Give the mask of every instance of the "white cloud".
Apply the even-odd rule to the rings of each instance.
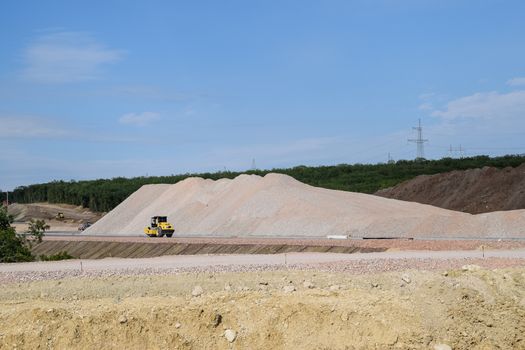
[[[431,115],[448,120],[465,118],[491,120],[497,120],[522,119],[525,114],[525,90],[523,91],[515,91],[507,93],[489,92],[484,92],[476,93],[472,95],[459,98],[448,102],[442,110],[434,110]]]
[[[507,85],[514,86],[524,86],[525,84],[525,77],[516,77],[507,81]]]
[[[126,124],[138,126],[145,126],[155,121],[160,119],[160,114],[153,112],[143,112],[141,113],[129,113],[124,115],[120,117],[119,122],[123,124]]]
[[[186,93],[154,86],[140,85],[130,85],[126,86],[117,86],[110,89],[107,93],[118,96],[122,96],[136,98],[140,98],[153,99],[167,101],[182,101],[187,100],[198,97],[201,97],[201,95]]]
[[[428,102],[427,102],[420,104],[418,107],[419,110],[427,111],[429,110],[433,110],[434,108],[432,104]]]
[[[184,111],[183,113],[185,115],[183,116],[190,117],[196,114],[196,110],[195,109],[191,107],[187,107]]]
[[[100,69],[101,65],[118,61],[122,56],[122,51],[107,48],[95,40],[90,34],[82,32],[56,32],[38,37],[26,47],[23,53],[23,58],[25,65],[21,75],[24,79],[32,81],[48,83],[64,83],[91,80],[100,78]]]
[[[428,114],[436,117],[435,122],[425,126],[425,137],[431,139],[427,146],[431,157],[449,156],[448,150],[451,145],[456,148],[460,145],[467,149],[468,155],[481,154],[488,154],[492,155],[517,152],[524,149],[523,138],[525,131],[525,90],[517,90],[506,93],[494,91],[490,92],[480,92],[450,100],[441,106],[429,110]]]
[[[321,137],[315,138],[298,139],[283,143],[261,144],[254,144],[243,147],[227,147],[212,150],[212,159],[240,159],[244,160],[253,158],[278,159],[285,159],[289,157],[295,160],[297,156],[305,155],[312,156],[312,152],[321,151],[342,141],[335,137]]]
[[[436,96],[436,93],[432,92],[428,92],[430,93],[423,93],[418,96],[419,99],[424,101],[429,100]]]
[[[52,125],[52,122],[46,119],[31,117],[16,117],[8,116],[6,117],[0,117],[0,137],[5,138],[57,138],[67,136],[69,132],[59,127]]]

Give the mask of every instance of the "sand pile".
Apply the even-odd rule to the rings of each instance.
[[[263,177],[252,175],[241,175],[234,179],[208,180],[200,178],[190,178],[173,185],[145,185],[84,233],[88,235],[143,235],[143,228],[148,225],[151,216],[166,215],[176,228],[176,235],[187,236],[299,236],[322,237],[333,234],[360,237],[511,237],[521,236],[525,229],[525,210],[473,215],[443,209],[427,205],[407,202],[364,194],[316,188],[297,181],[291,177],[280,174],[269,174]]]

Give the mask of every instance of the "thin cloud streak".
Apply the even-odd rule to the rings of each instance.
[[[55,118],[32,116],[5,115],[0,117],[0,138],[14,140],[58,140],[90,142],[99,143],[97,142],[110,143],[135,143],[143,141],[142,137],[131,135],[116,135],[114,131],[110,133],[104,132],[96,132],[84,129],[73,127]]]
[[[262,144],[239,148],[224,148],[213,152],[213,158],[222,158],[226,159],[231,158],[248,158],[256,156],[261,157],[280,157],[295,154],[314,151],[322,149],[337,142],[338,138],[327,137],[322,138],[311,138],[295,140],[290,142],[279,144]]]
[[[500,93],[495,91],[491,92],[480,92],[453,100],[447,103],[443,109],[439,110],[434,110],[430,115],[448,120],[464,118],[480,119],[505,120],[518,118],[522,117],[525,110],[525,90],[520,91],[515,91],[507,93]]]
[[[467,153],[467,155],[473,155],[480,151],[508,149],[511,153],[513,149],[519,149],[523,144],[523,139],[517,130],[523,130],[525,126],[525,120],[523,116],[525,112],[525,90],[517,90],[505,93],[497,91],[480,92],[450,100],[441,107],[428,109],[428,115],[435,118],[435,122],[425,126],[425,136],[431,140],[428,145],[433,151],[433,156],[450,156],[448,149],[460,145],[465,149],[474,151],[474,153]]]
[[[95,40],[89,33],[81,32],[67,32],[63,31],[44,35],[38,37],[26,47],[23,53],[23,61],[25,66],[21,73],[21,77],[25,80],[42,83],[67,83],[93,80],[101,78],[101,65],[118,62],[123,57],[123,51],[110,49]]]
[[[144,112],[140,113],[129,113],[124,115],[119,118],[119,122],[122,124],[135,125],[133,126],[143,127],[148,125],[155,121],[160,120],[160,114],[153,112]]]
[[[507,85],[512,86],[525,86],[525,77],[516,77],[507,81]]]
[[[187,92],[178,91],[171,89],[145,85],[129,85],[127,86],[116,86],[101,92],[104,94],[115,96],[138,98],[165,101],[174,101],[176,102],[185,101],[197,98],[206,97],[206,95]]]
[[[8,116],[6,117],[0,117],[0,137],[5,138],[44,138],[49,139],[62,138],[68,135],[71,132],[53,125],[46,119],[34,117],[20,117]]]

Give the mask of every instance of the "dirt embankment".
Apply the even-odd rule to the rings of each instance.
[[[455,171],[433,175],[423,175],[402,183],[394,187],[376,192],[378,196],[433,205],[442,208],[475,214],[506,210],[525,209],[525,163],[515,168],[508,167],[503,169],[488,167],[463,171]]]
[[[59,241],[48,240],[35,244],[31,251],[35,255],[52,255],[64,251],[76,258],[85,259],[101,259],[109,257],[134,258],[144,258],[168,255],[191,255],[214,254],[276,254],[292,252],[316,252],[347,253],[347,254],[385,251],[387,248],[374,248],[360,247],[356,245],[352,246],[295,245],[285,244],[253,244],[179,243],[175,240],[161,244],[151,243],[138,243],[95,241]]]
[[[286,271],[235,273],[188,273],[169,275],[92,277],[4,285],[0,292],[0,348],[37,349],[83,349],[87,348],[118,349],[170,348],[178,349],[431,349],[442,343],[456,349],[525,349],[525,269],[519,268],[493,271],[479,269],[432,272],[411,271],[364,275],[310,271]]]
[[[495,250],[516,249],[525,248],[525,241],[466,240],[458,241],[441,240],[437,241],[409,240],[334,240],[318,239],[314,240],[245,238],[223,238],[219,239],[207,238],[186,238],[154,239],[146,237],[120,237],[53,236],[45,237],[43,242],[34,244],[32,249],[33,255],[52,255],[65,251],[76,258],[85,259],[101,259],[109,257],[134,258],[144,258],[171,255],[233,254],[277,254],[298,252],[347,253],[345,254],[405,250]]]

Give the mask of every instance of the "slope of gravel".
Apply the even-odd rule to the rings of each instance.
[[[404,182],[394,187],[378,191],[376,195],[384,197],[433,205],[438,207],[475,214],[505,210],[525,209],[525,163],[515,168],[509,167],[502,169],[487,167],[462,171],[455,171],[433,175],[423,175]]]
[[[263,236],[288,237],[292,236],[317,237],[335,234],[356,237],[486,237],[522,237],[525,224],[525,210],[474,216],[421,204],[383,198],[377,196],[318,188],[301,183],[288,176],[280,174],[269,174],[263,177],[252,175],[241,175],[234,179],[206,180],[199,178],[190,178],[173,185],[145,185],[86,231],[86,235],[143,235],[142,230],[149,222],[150,217],[156,215],[167,215],[176,228],[176,234],[187,236]]]
[[[317,238],[289,238],[239,237],[182,237],[178,236],[171,238],[152,239],[148,237],[106,236],[86,236],[77,235],[73,236],[45,236],[43,241],[55,241],[67,243],[97,242],[116,243],[139,243],[158,244],[175,243],[191,245],[261,245],[306,246],[304,247],[319,246],[371,248],[378,248],[382,250],[425,250],[430,251],[445,250],[479,250],[483,249],[490,250],[505,250],[525,248],[525,240],[478,240],[474,239],[454,240],[420,240],[398,239],[352,239],[340,240]]]
[[[131,195],[123,202],[103,217],[92,226],[85,231],[86,233],[95,234],[101,229],[107,232],[116,232],[127,226],[136,216],[147,218],[143,223],[143,226],[147,226],[150,221],[149,215],[144,215],[143,212],[165,192],[170,186],[166,184],[157,184],[155,185],[145,185]],[[162,215],[160,212],[154,215]]]
[[[138,259],[73,260],[58,262],[41,262],[14,264],[0,264],[0,284],[5,285],[25,282],[83,277],[102,277],[140,275],[168,275],[188,273],[209,273],[283,271],[305,271],[342,272],[354,274],[364,274],[412,269],[419,270],[457,269],[470,265],[475,265],[490,269],[513,267],[525,267],[525,257],[521,254],[505,252],[484,257],[480,252],[441,252],[427,253],[405,252],[401,253],[356,254],[352,256],[345,256],[338,254],[295,253],[263,256],[234,255],[224,256],[179,256]]]

